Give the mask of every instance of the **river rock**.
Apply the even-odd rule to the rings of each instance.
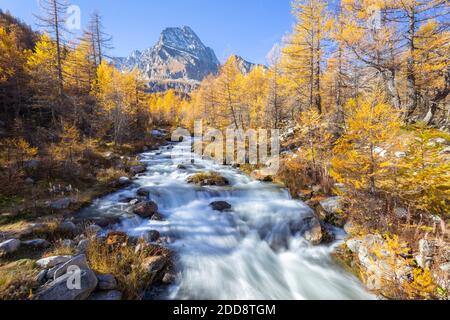
[[[92,220],[92,222],[102,228],[107,228],[113,225],[119,224],[121,222],[121,218],[116,216],[107,216],[105,217],[99,217]]]
[[[157,274],[164,269],[168,262],[167,258],[163,256],[154,256],[146,258],[143,262],[142,266],[146,271],[154,277]]]
[[[306,229],[303,233],[303,237],[309,242],[313,245],[318,245],[322,242],[323,236],[322,228],[319,220],[315,217],[311,217],[303,220]]]
[[[156,214],[152,215],[151,220],[154,221],[164,221],[164,220],[163,216],[159,213],[154,213]]]
[[[323,236],[322,227],[320,221],[316,215],[312,212],[299,220],[294,222],[291,222],[289,226],[292,234],[296,234],[300,233],[305,239],[313,245],[317,245],[322,242]]]
[[[146,170],[147,170],[145,166],[140,165],[138,166],[134,166],[130,167],[130,173],[134,175],[135,175],[146,172]]]
[[[77,267],[84,270],[89,269],[87,262],[86,257],[83,253],[73,258],[59,266],[58,266],[56,270],[54,270],[53,275],[52,275],[55,280],[60,277],[67,273],[68,269],[71,267]]]
[[[42,269],[38,274],[35,279],[36,283],[41,286],[45,284],[47,281],[47,274],[48,270],[46,269]]]
[[[187,178],[187,182],[191,184],[196,184],[202,186],[227,186],[231,183],[226,178],[216,173],[212,172],[208,173],[203,173],[195,174]]]
[[[129,178],[127,177],[120,177],[118,181],[119,185],[124,186],[129,185],[131,182]]]
[[[154,242],[158,241],[161,237],[161,233],[156,230],[151,230],[147,232],[145,232],[145,234],[143,236],[144,239],[149,242]]]
[[[33,296],[33,300],[63,301],[82,300],[86,300],[96,288],[98,281],[96,275],[92,270],[88,269],[84,270],[80,270],[80,287],[76,289],[74,278],[75,280],[77,274],[67,273],[44,286]]]
[[[117,287],[117,282],[114,276],[112,275],[97,275],[98,283],[97,289],[100,290],[104,291],[107,290],[115,290]]]
[[[150,218],[154,215],[158,213],[158,207],[156,203],[152,201],[148,201],[150,202],[142,202],[138,204],[134,207],[133,212],[143,218]]]
[[[15,252],[19,249],[21,245],[21,241],[16,239],[11,239],[0,243],[0,256],[3,255],[11,254]]]
[[[36,263],[39,267],[46,269],[52,268],[58,265],[65,263],[71,259],[72,259],[72,256],[51,256],[53,257],[49,257],[38,260]]]
[[[166,273],[163,278],[162,281],[164,284],[172,284],[176,282],[177,280],[177,275],[169,272],[170,273]]]
[[[45,249],[50,247],[51,245],[47,240],[43,239],[32,239],[34,240],[23,241],[22,244],[27,247],[29,248],[36,249]]]
[[[227,212],[232,210],[232,206],[228,203],[224,201],[218,201],[214,202],[209,205],[213,210],[223,212]]]
[[[115,290],[112,290],[108,291],[101,291],[92,293],[89,297],[88,300],[97,301],[118,301],[122,300],[122,292]]]
[[[71,235],[75,235],[78,231],[78,229],[76,225],[73,222],[69,221],[64,221],[58,225],[57,230],[58,232]]]

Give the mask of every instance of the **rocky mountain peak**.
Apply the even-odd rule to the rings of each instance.
[[[149,82],[151,88],[165,88],[170,81],[176,82],[176,87],[180,87],[180,83],[187,82],[186,88],[182,91],[187,91],[191,90],[195,83],[203,80],[207,75],[217,73],[219,69],[220,64],[213,50],[205,45],[189,26],[165,28],[161,34],[158,41],[154,46],[143,51],[133,51],[127,58],[114,58],[113,63],[121,70],[130,70],[137,66],[142,72]],[[165,85],[161,86],[162,81]]]

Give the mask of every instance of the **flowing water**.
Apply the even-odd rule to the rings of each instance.
[[[285,300],[320,299],[372,299],[355,277],[344,271],[332,261],[331,254],[338,241],[334,245],[313,247],[292,230],[292,226],[311,214],[312,210],[302,202],[291,199],[288,191],[273,184],[256,181],[236,169],[198,158],[184,169],[179,169],[172,156],[185,156],[191,150],[181,144],[164,147],[157,151],[142,154],[142,161],[148,165],[148,172],[134,181],[134,185],[97,201],[80,214],[103,216],[119,215],[125,220],[116,228],[137,237],[150,230],[158,230],[166,241],[166,245],[178,254],[176,264],[179,271],[179,278],[176,284],[163,289],[159,299],[215,299],[258,300],[281,299]],[[146,187],[150,192],[150,199],[158,204],[165,221],[161,222],[141,219],[129,214],[129,207],[122,199],[135,197],[137,188]],[[231,182],[229,187],[199,187],[186,183],[186,179],[192,174],[207,171],[217,171]],[[208,205],[215,201],[225,201],[233,206],[232,212],[224,213],[213,211]],[[336,230],[338,239],[343,239],[343,231]]]

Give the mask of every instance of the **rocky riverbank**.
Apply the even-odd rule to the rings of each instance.
[[[162,281],[170,264],[170,252],[161,245],[158,232],[150,232],[143,238],[130,238],[123,234],[114,233],[114,225],[120,222],[120,218],[109,217],[94,220],[78,217],[77,212],[97,198],[128,186],[139,175],[147,170],[145,164],[141,164],[133,154],[156,149],[165,144],[168,138],[162,131],[158,131],[158,135],[154,134],[151,144],[130,149],[126,156],[110,152],[104,153],[101,162],[108,162],[114,170],[120,169],[123,174],[119,177],[112,176],[106,180],[99,180],[81,193],[75,189],[52,185],[49,198],[40,197],[35,204],[34,214],[28,213],[29,209],[20,207],[14,208],[14,214],[8,214],[2,209],[0,228],[0,299],[27,299],[50,300],[56,299],[69,300],[92,299],[100,300],[133,299],[142,297],[146,289],[155,281]],[[145,216],[152,219],[162,219],[157,211],[157,206],[136,195],[133,212],[137,215]],[[66,271],[69,266],[78,266],[81,271],[81,289],[73,291],[67,289],[66,281],[69,276]],[[122,269],[113,270],[110,257],[127,260],[129,265],[121,265]],[[102,281],[105,277],[117,285],[103,286]],[[33,186],[38,187],[38,181],[33,181]],[[165,279],[173,279],[170,274]],[[59,191],[61,196],[54,197]],[[104,273],[111,270],[114,274]],[[36,163],[36,170],[41,165]]]

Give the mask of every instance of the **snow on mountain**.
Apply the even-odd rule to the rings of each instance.
[[[211,48],[205,46],[196,34],[190,27],[185,26],[180,28],[167,28],[161,34],[159,40],[156,45],[141,52],[136,50],[130,56],[123,58],[113,58],[113,62],[119,70],[130,70],[137,66],[143,73],[146,78],[150,83],[152,87],[161,87],[160,83],[170,83],[170,80],[174,80],[178,87],[185,81],[190,83],[183,91],[189,91],[193,86],[193,82],[199,82],[204,79],[207,75],[217,73],[219,69],[220,64],[214,52]]]

